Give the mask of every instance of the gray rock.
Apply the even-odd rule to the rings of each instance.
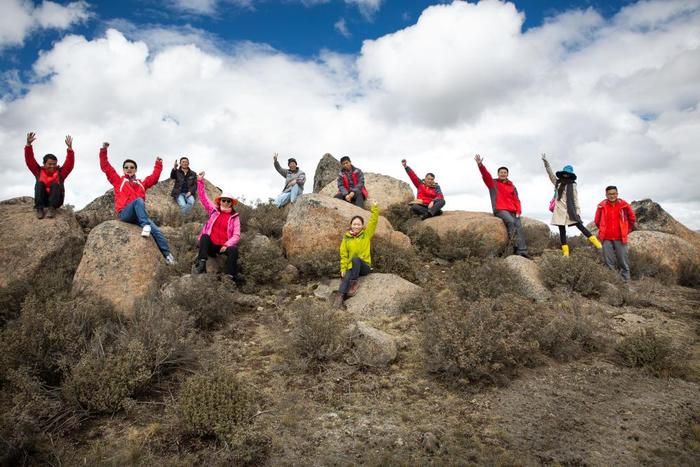
[[[505,264],[519,277],[519,283],[520,293],[528,298],[540,301],[544,301],[550,298],[551,294],[542,281],[540,269],[536,263],[524,257],[516,255],[510,255],[505,260]]]
[[[341,167],[339,160],[334,157],[330,154],[326,152],[319,162],[316,168],[314,176],[313,193],[318,193],[329,183],[334,180],[336,180]]]
[[[358,322],[351,326],[351,332],[354,354],[358,360],[358,363],[366,366],[377,367],[385,367],[394,361],[397,356],[397,348],[396,339],[387,333],[372,327],[361,321]]]
[[[414,199],[414,195],[411,186],[407,182],[385,175],[373,173],[365,172],[365,186],[368,192],[369,197],[365,202],[364,208],[369,210],[373,202],[377,202],[381,210],[383,211],[393,204],[406,204],[408,209],[408,203]],[[338,192],[336,179],[334,179],[325,186],[319,193],[326,196],[333,196]]]
[[[346,300],[345,304],[348,311],[359,317],[370,317],[380,315],[395,315],[403,312],[419,297],[424,289],[394,274],[373,273],[360,278],[360,285],[357,295]]]
[[[280,274],[279,279],[282,284],[288,284],[293,283],[297,281],[299,277],[299,271],[297,267],[289,263],[282,271]]]

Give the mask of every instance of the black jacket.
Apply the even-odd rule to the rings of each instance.
[[[183,184],[187,184],[188,190],[195,198],[197,194],[197,174],[191,168],[186,175],[180,168],[171,170],[170,178],[175,180],[171,195],[173,198],[177,198],[181,193],[181,188]]]

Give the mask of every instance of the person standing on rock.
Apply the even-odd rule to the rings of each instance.
[[[364,219],[360,216],[355,216],[351,219],[350,228],[344,235],[340,247],[340,261],[341,283],[334,301],[334,308],[342,308],[343,300],[356,294],[359,287],[359,277],[371,273],[371,240],[376,230],[379,216],[379,207],[375,201],[371,207],[371,213],[366,229],[364,225]]]
[[[303,192],[306,179],[305,173],[299,169],[295,158],[288,158],[288,169],[283,169],[277,161],[278,153],[273,154],[274,167],[278,173],[285,178],[285,185],[282,193],[275,199],[275,204],[279,209],[291,202],[294,203],[299,195]]]
[[[598,237],[602,244],[602,252],[605,263],[611,269],[619,272],[626,282],[630,280],[630,270],[628,258],[628,234],[633,231],[636,220],[634,211],[626,201],[618,198],[618,191],[616,186],[608,186],[605,191],[606,199],[599,203],[595,215],[594,221],[599,230]]]
[[[175,160],[174,168],[171,170],[170,179],[175,180],[171,194],[180,208],[181,213],[183,216],[188,214],[194,206],[195,199],[194,195],[196,191],[197,183],[197,175],[189,166],[189,159],[186,157],[180,157],[179,162]]]
[[[508,168],[503,166],[497,169],[498,178],[494,179],[483,164],[483,159],[478,153],[474,158],[477,164],[483,180],[489,191],[493,214],[501,219],[507,227],[509,238],[515,243],[514,248],[514,253],[524,257],[529,258],[527,251],[527,245],[521,221],[521,204],[516,187],[508,178],[509,172]]]
[[[335,198],[344,200],[364,209],[364,202],[368,196],[365,186],[364,174],[360,169],[353,166],[349,156],[344,156],[340,159],[341,169],[337,178],[338,192],[335,196]]]
[[[596,248],[601,249],[602,246],[599,240],[584,226],[580,217],[580,206],[578,201],[576,181],[577,177],[572,166],[568,165],[564,166],[562,170],[554,173],[544,153],[541,156],[547,173],[554,186],[553,209],[551,224],[558,226],[562,251],[564,256],[569,256],[569,247],[567,241],[566,227],[571,226],[576,226]]]
[[[411,203],[411,211],[423,220],[431,217],[440,215],[445,204],[445,200],[440,187],[435,181],[435,174],[428,172],[423,180],[419,179],[413,170],[408,165],[405,158],[401,162],[413,184],[417,189],[417,199]]]
[[[36,133],[30,132],[27,136],[25,150],[25,163],[36,179],[34,195],[36,216],[39,219],[55,217],[55,211],[63,205],[65,194],[64,181],[74,168],[74,152],[72,148],[72,137],[68,134],[64,140],[67,147],[67,155],[63,166],[58,166],[58,159],[52,154],[46,154],[43,158],[43,165],[39,166],[34,156],[32,144],[36,139]]]
[[[238,201],[230,193],[224,193],[216,198],[212,204],[205,191],[204,172],[200,172],[197,177],[198,197],[209,217],[198,236],[199,246],[199,251],[195,268],[195,274],[206,273],[206,265],[208,257],[223,254],[227,254],[226,273],[233,280],[237,277],[238,244],[240,240],[240,215],[233,210]]]
[[[158,182],[162,169],[162,159],[157,157],[152,174],[142,180],[136,178],[137,164],[133,159],[126,159],[123,163],[123,176],[119,176],[108,160],[108,151],[109,143],[104,142],[99,155],[101,169],[114,188],[115,210],[119,219],[124,222],[139,225],[142,229],[141,236],[146,237],[152,236],[156,244],[163,255],[167,264],[171,265],[176,263],[170,250],[166,239],[156,224],[148,216],[145,204],[146,191]]]

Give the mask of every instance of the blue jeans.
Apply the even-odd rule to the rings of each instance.
[[[294,203],[299,195],[302,193],[302,189],[298,185],[294,184],[289,192],[284,192],[279,195],[274,202],[277,207],[280,208],[290,202]]]
[[[163,256],[167,256],[170,252],[167,241],[155,223],[148,217],[145,206],[144,200],[141,198],[137,198],[122,209],[119,214],[119,219],[124,222],[138,225],[141,227],[148,224],[151,226],[151,234]]]
[[[193,208],[195,199],[193,195],[188,196],[187,197],[185,193],[181,193],[176,199],[176,201],[180,208],[181,214],[184,215],[188,214],[191,210]]]

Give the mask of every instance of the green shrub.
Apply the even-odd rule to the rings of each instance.
[[[407,280],[414,282],[416,281],[416,274],[419,267],[419,260],[414,250],[409,248],[404,248],[382,238],[376,237],[372,240],[371,254],[372,256],[372,267],[378,272],[396,274]]]
[[[389,221],[394,229],[408,235],[412,228],[418,221],[417,216],[413,215],[411,211],[410,206],[405,203],[396,203],[389,206],[383,214],[385,218]]]
[[[211,330],[220,327],[237,309],[233,299],[237,292],[230,281],[221,281],[214,274],[193,275],[187,283],[178,282],[178,286],[172,288],[172,297],[167,301],[171,306],[180,308],[188,313],[194,321],[195,327],[202,330]]]
[[[92,349],[84,354],[79,363],[72,368],[71,373],[62,386],[63,396],[66,400],[78,407],[90,413],[113,413],[128,406],[132,395],[149,381],[152,375],[148,367],[148,356],[146,350],[142,344],[135,340],[129,341],[124,344],[105,349],[101,336],[97,336]]]
[[[110,306],[103,301],[90,296],[82,295],[71,298],[65,297],[57,297],[43,301],[31,293],[23,302],[21,316],[7,325],[0,336],[0,369],[4,375],[9,369],[26,367],[45,384],[58,385],[66,369],[78,361],[82,352],[86,349],[94,334],[104,326],[117,321],[118,317]]]
[[[344,355],[349,346],[348,318],[342,313],[332,309],[329,303],[310,298],[296,300],[291,307],[294,315],[288,346],[290,356],[299,361],[308,369],[315,370],[327,363],[340,360]]]
[[[440,248],[440,238],[435,230],[430,227],[425,226],[421,224],[416,223],[407,230],[412,243],[418,250],[421,254],[428,256],[438,256]]]
[[[581,313],[575,302],[568,301],[553,304],[554,308],[547,318],[548,322],[544,323],[537,336],[542,352],[560,361],[568,361],[581,357],[583,354],[602,350],[605,345],[604,339],[598,335],[598,327],[590,317]]]
[[[456,292],[459,297],[464,300],[477,300],[483,298],[496,298],[503,294],[518,292],[520,286],[518,276],[507,265],[503,259],[495,258],[481,263],[475,259],[456,261],[449,272],[449,282],[448,287]]]
[[[239,260],[241,275],[248,287],[246,291],[252,292],[257,289],[254,285],[276,284],[280,274],[287,264],[281,249],[276,241],[271,240],[265,241],[255,241],[253,236],[246,234],[243,239],[239,248]]]
[[[601,260],[596,253],[584,251],[573,252],[570,257],[565,257],[559,253],[552,253],[545,255],[540,267],[544,283],[551,288],[560,287],[568,290],[577,292],[584,296],[589,297],[599,296],[603,288],[603,283],[608,282],[614,283],[619,280],[616,274],[601,264]]]
[[[235,210],[239,215],[240,220],[241,224],[241,232],[247,232],[249,229],[249,224],[252,217],[254,208],[249,204],[245,198],[239,198],[239,203],[236,205]]]
[[[543,235],[542,228],[532,225],[525,225],[523,228],[523,232],[528,249],[529,256],[541,256],[546,249],[558,249],[560,245],[558,238],[555,234],[551,233],[547,236]]]
[[[340,275],[340,259],[338,251],[321,250],[310,253],[305,253],[303,256],[290,259],[290,261],[298,270],[301,276],[307,279],[312,279],[336,276]]]
[[[248,229],[255,231],[270,238],[281,238],[282,234],[282,230],[287,218],[288,209],[280,209],[270,201],[266,203],[260,203],[255,206],[248,221]]]
[[[644,277],[652,277],[667,285],[675,283],[677,278],[673,271],[668,267],[659,263],[657,259],[647,254],[639,252],[634,249],[629,249],[628,258],[630,266],[630,274],[633,279],[638,280]]]
[[[689,260],[685,260],[681,263],[678,278],[678,284],[682,286],[696,288],[700,288],[700,265],[697,264]]]
[[[498,252],[499,247],[488,241],[481,235],[477,233],[466,231],[449,231],[443,235],[439,242],[435,255],[441,258],[449,261],[453,261],[472,258],[484,258],[493,256]]]
[[[181,426],[181,430],[185,434],[203,437],[215,436],[220,442],[239,444],[241,436],[245,434],[256,412],[256,401],[253,390],[246,385],[231,371],[223,368],[216,369],[192,376],[184,382],[176,402],[176,412]]]
[[[653,328],[644,328],[624,338],[616,347],[617,352],[626,366],[642,368],[656,376],[683,376],[687,370],[686,365],[687,355],[682,355],[680,349],[674,347],[669,337],[656,334]]]

